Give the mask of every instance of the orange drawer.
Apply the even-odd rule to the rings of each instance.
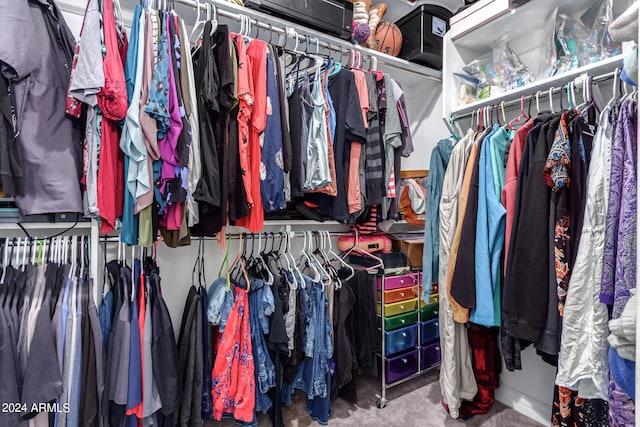
[[[396,289],[384,291],[384,303],[387,304],[404,300],[417,297],[419,296],[419,286],[417,285]],[[382,291],[378,289],[377,294],[378,301],[382,302]]]

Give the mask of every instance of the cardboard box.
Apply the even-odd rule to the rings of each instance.
[[[424,233],[401,233],[397,234],[388,234],[392,241],[393,248],[404,252],[408,257],[411,268],[421,268],[422,266],[423,251],[424,245]]]

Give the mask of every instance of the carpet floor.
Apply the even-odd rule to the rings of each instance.
[[[437,370],[387,390],[388,405],[383,409],[379,409],[376,405],[380,391],[378,379],[368,377],[359,377],[357,386],[358,398],[356,406],[340,398],[331,402],[333,414],[329,421],[329,426],[408,427],[482,426],[487,427],[539,427],[541,424],[498,402],[495,403],[489,413],[476,416],[466,421],[452,419],[442,407],[440,388],[438,378],[439,372]],[[282,408],[285,427],[320,426],[311,419],[306,411],[305,399],[303,393],[295,392],[293,406]],[[221,426],[237,426],[232,420],[224,420],[220,422],[208,422],[206,427]],[[259,414],[258,421],[259,426],[271,426],[269,416]]]

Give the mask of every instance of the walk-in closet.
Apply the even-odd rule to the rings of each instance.
[[[638,0],[0,0],[0,427],[399,426],[635,427],[635,391],[640,378],[636,368],[638,225]]]

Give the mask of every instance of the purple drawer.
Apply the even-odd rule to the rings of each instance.
[[[421,353],[421,370],[429,369],[434,366],[439,364],[441,360],[440,343],[436,342],[431,344],[420,349]]]
[[[398,276],[386,276],[384,280],[384,289],[388,290],[409,287],[418,284],[418,273],[409,273],[404,275]],[[382,288],[382,278],[378,275],[377,282],[377,288],[380,289]]]
[[[386,382],[388,384],[392,383],[407,377],[417,372],[418,370],[418,351],[417,349],[392,358],[388,358],[385,360],[386,364],[385,368]]]

